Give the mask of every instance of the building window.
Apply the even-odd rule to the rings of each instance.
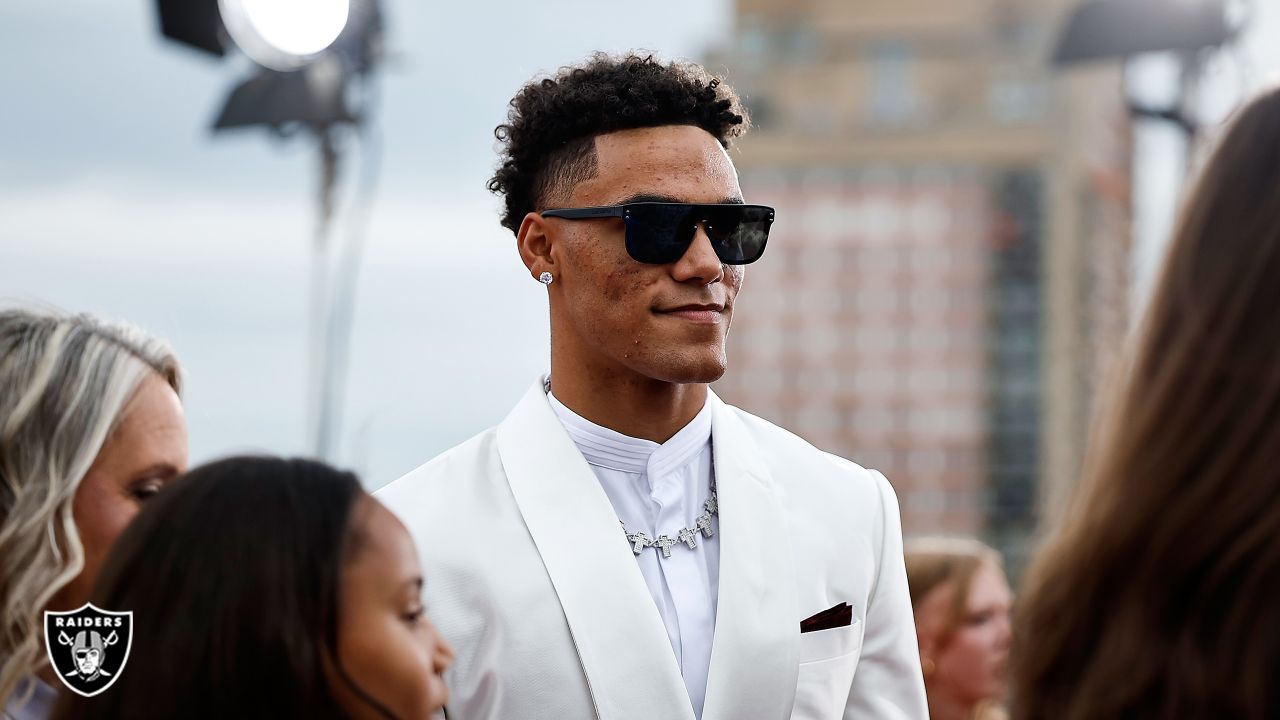
[[[997,73],[988,90],[988,106],[992,116],[999,122],[1012,125],[1036,122],[1043,118],[1048,100],[1043,83],[1036,80],[1021,77],[1017,71],[1005,70]]]
[[[871,52],[871,82],[868,108],[870,120],[875,124],[889,125],[912,121],[921,109],[915,83],[916,58],[909,45],[901,41],[888,41],[875,44]]]

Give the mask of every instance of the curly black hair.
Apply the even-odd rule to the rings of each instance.
[[[502,145],[501,165],[488,183],[489,190],[504,197],[505,207],[501,224],[516,234],[526,213],[537,210],[553,191],[562,191],[596,174],[595,136],[621,130],[687,124],[705,129],[726,148],[749,127],[747,114],[736,92],[695,63],[661,62],[654,57],[629,54],[617,57],[598,52],[582,65],[561,68],[555,76],[529,82],[511,101],[506,123],[495,128],[495,135]]]

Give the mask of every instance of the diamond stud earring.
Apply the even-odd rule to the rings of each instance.
[[[544,271],[539,275],[538,279],[542,284],[546,285],[550,285],[554,280],[553,276],[550,272]]]

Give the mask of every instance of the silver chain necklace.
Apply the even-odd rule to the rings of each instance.
[[[644,532],[628,532],[624,521],[619,520],[623,532],[635,555],[639,556],[647,547],[660,549],[662,558],[669,558],[675,545],[683,543],[691,550],[697,548],[699,532],[706,538],[710,538],[715,534],[712,525],[712,518],[718,516],[718,504],[715,480],[714,458],[712,464],[712,476],[709,496],[703,506],[704,510],[695,520],[694,526],[682,528],[674,538],[662,533],[656,538],[651,538]]]
[[[711,538],[714,534],[712,518],[718,516],[718,505],[715,478],[714,455],[712,461],[710,491],[708,499],[703,504],[704,511],[695,519],[694,526],[682,528],[674,538],[662,533],[656,538],[651,538],[644,532],[628,532],[624,521],[618,519],[623,532],[635,555],[639,556],[646,548],[658,548],[663,558],[671,558],[673,546],[683,543],[691,550],[697,548],[699,532],[704,538]],[[544,393],[550,393],[551,389],[550,375],[543,382]]]

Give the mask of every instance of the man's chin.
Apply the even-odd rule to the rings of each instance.
[[[699,357],[682,357],[678,356],[663,358],[658,362],[647,368],[645,374],[654,379],[666,382],[682,384],[708,384],[718,380],[726,373],[727,365],[723,354],[716,356],[710,354]]]

